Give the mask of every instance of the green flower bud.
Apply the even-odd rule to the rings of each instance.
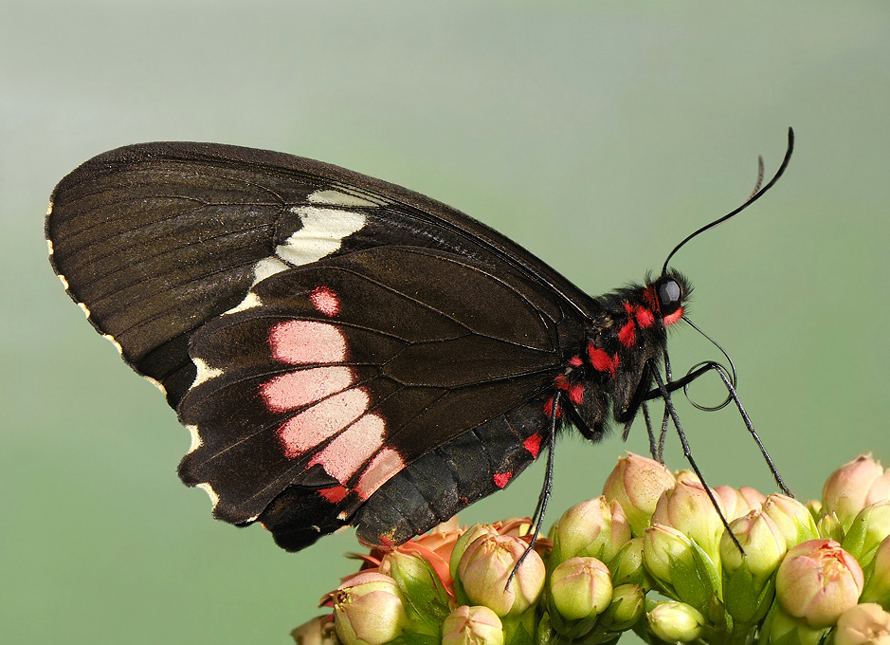
[[[843,613],[838,620],[834,638],[834,645],[874,645],[890,643],[890,613],[885,612],[878,604],[867,603],[854,606]]]
[[[887,537],[878,547],[871,562],[866,569],[866,584],[859,602],[878,603],[885,609],[890,610],[890,537]]]
[[[442,627],[442,645],[503,645],[505,637],[501,621],[494,611],[484,606],[464,606],[457,607],[444,621]]]
[[[719,573],[706,553],[683,533],[675,529],[657,524],[646,530],[643,554],[645,567],[665,594],[700,609],[708,607],[714,597],[719,586]]]
[[[720,545],[721,557],[724,572],[723,581],[723,598],[726,610],[738,623],[754,623],[765,615],[773,599],[772,575],[778,567],[786,550],[786,540],[773,520],[761,510],[755,510],[731,523],[730,528],[745,552],[741,553],[727,531],[723,534]]]
[[[687,535],[706,552],[714,563],[719,562],[719,547],[720,537],[725,530],[718,511],[702,485],[688,480],[678,481],[673,489],[665,491],[659,500],[650,522],[672,527]],[[715,497],[722,513],[723,510],[719,497]]]
[[[621,505],[614,501],[610,503],[602,496],[574,506],[564,513],[558,522],[553,536],[554,544],[553,553],[556,562],[561,562],[577,556],[594,557],[607,564],[631,537],[630,526]]]
[[[647,615],[651,631],[660,639],[667,642],[691,642],[699,637],[705,624],[705,620],[701,613],[694,608],[684,603],[667,601],[658,603]]]
[[[802,542],[818,538],[819,534],[812,516],[810,512],[804,505],[790,497],[778,494],[768,495],[762,505],[762,511],[773,520],[785,537],[788,549]]]
[[[636,624],[645,611],[645,590],[638,584],[623,584],[613,588],[611,602],[607,609],[600,616],[597,623],[597,627],[610,632],[619,632],[627,630]]]
[[[834,512],[821,516],[817,523],[817,530],[820,538],[830,539],[838,542],[842,542],[844,538],[844,529]]]
[[[890,535],[890,500],[866,506],[856,517],[852,523],[842,543],[843,548],[857,559],[860,565],[864,567],[871,562],[879,545]]]
[[[828,627],[834,624],[842,613],[856,604],[863,589],[863,573],[857,561],[837,543],[827,539],[817,539],[802,543],[789,550],[779,568],[776,579],[776,596],[783,609],[793,617],[803,619],[809,627],[816,629]]]
[[[735,519],[743,516],[754,510],[759,510],[763,502],[766,498],[762,493],[750,487],[741,487],[737,489],[727,486],[718,486],[711,490],[718,496],[722,503],[726,519],[730,522]]]
[[[438,625],[450,612],[450,600],[443,583],[430,563],[418,553],[409,553],[395,549],[385,555],[378,569],[379,573],[390,576],[396,583],[402,595],[406,612],[413,624],[417,618],[426,623]]]
[[[788,645],[821,645],[827,629],[815,629],[809,626],[805,620],[788,615],[782,608],[779,603],[774,603],[769,612],[766,619],[761,627],[759,642],[763,644]]]
[[[543,589],[546,573],[543,561],[536,551],[530,551],[518,569],[515,565],[526,550],[526,543],[515,537],[503,535],[483,535],[469,544],[459,562],[458,573],[464,592],[473,604],[487,606],[501,617],[521,614],[537,601]],[[515,567],[516,571],[508,587],[507,581]]]
[[[675,484],[675,478],[666,467],[658,462],[629,452],[627,457],[619,459],[618,463],[609,476],[604,486],[603,494],[607,500],[618,502],[623,509],[635,536],[641,536],[649,525],[649,520],[662,493],[673,488]]]
[[[560,564],[553,570],[550,580],[550,593],[554,608],[563,617],[569,620],[578,620],[592,617],[603,612],[610,604],[612,596],[612,584],[609,569],[599,560],[589,557],[574,557]]]
[[[644,537],[637,537],[631,539],[608,564],[612,573],[612,579],[615,586],[626,584],[640,585],[647,591],[652,588],[652,581],[643,564]]]
[[[364,572],[352,577],[333,593],[335,627],[337,635],[344,645],[381,645],[394,639],[401,634],[407,623],[402,597],[394,580],[382,574],[370,572]]]
[[[866,506],[890,499],[890,472],[884,471],[880,463],[872,459],[871,455],[863,455],[837,469],[826,481],[822,496],[823,510],[827,513],[834,512],[845,529],[849,527],[856,515]]]

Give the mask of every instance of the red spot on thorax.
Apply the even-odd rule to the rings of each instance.
[[[653,286],[650,286],[643,290],[643,298],[647,305],[647,309],[651,311],[657,310],[658,306],[657,300]]]
[[[533,458],[537,458],[540,451],[540,445],[542,439],[540,435],[535,434],[527,438],[523,443],[524,448],[530,453]]]
[[[312,304],[316,309],[327,316],[333,316],[339,313],[340,309],[340,302],[338,297],[328,286],[319,286],[310,293],[309,297]]]
[[[337,504],[345,498],[347,494],[347,489],[343,486],[337,486],[329,488],[323,489],[317,491],[320,497],[333,504]]]
[[[635,335],[635,325],[633,320],[631,319],[621,327],[618,336],[619,341],[625,346],[629,348],[633,346],[636,340]]]
[[[588,347],[588,354],[594,368],[598,371],[609,371],[614,378],[619,361],[618,355],[611,357],[604,350],[596,348],[591,344]]]
[[[683,314],[683,309],[684,308],[680,307],[673,313],[663,318],[664,323],[665,327],[675,323],[681,319]]]
[[[645,328],[651,326],[654,322],[654,314],[648,309],[640,307],[636,310],[635,315],[636,321],[639,326]]]
[[[580,367],[583,363],[583,359],[582,361],[581,357],[576,355],[577,356],[572,356],[568,361],[569,365],[573,366],[574,367]]]
[[[504,488],[512,477],[512,472],[507,472],[505,473],[496,473],[493,478],[495,485],[500,488]]]

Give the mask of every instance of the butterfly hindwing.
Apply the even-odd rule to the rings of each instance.
[[[558,342],[568,320],[542,289],[511,273],[494,276],[483,265],[451,253],[408,247],[377,247],[277,273],[254,286],[242,305],[206,324],[193,338],[190,355],[199,368],[197,381],[179,405],[181,419],[195,434],[194,446],[181,465],[183,481],[213,491],[216,516],[238,525],[260,518],[287,547],[300,548],[320,535],[318,531],[303,535],[306,527],[321,526],[325,532],[344,524],[361,522],[373,537],[405,540],[422,526],[424,531],[471,502],[500,487],[538,454],[522,443],[547,427],[540,403],[535,421],[517,410],[539,398],[563,365]],[[390,499],[404,496],[402,527],[385,532],[375,497]],[[421,498],[411,501],[389,481],[402,472],[400,481],[421,480]],[[435,463],[441,463],[450,498],[431,500],[439,485],[430,485]]]

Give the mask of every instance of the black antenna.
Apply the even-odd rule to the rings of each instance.
[[[662,270],[662,276],[666,273],[668,264],[675,253],[689,241],[700,234],[720,224],[741,212],[758,199],[771,188],[782,175],[786,169],[790,161],[794,146],[794,134],[793,129],[789,127],[788,132],[788,142],[785,156],[778,170],[769,182],[764,186],[755,192],[740,206],[731,212],[708,224],[700,228],[689,235],[683,240],[670,252],[665,261]],[[762,161],[759,166],[761,169],[759,173],[762,177]],[[758,179],[758,186],[761,180],[762,179]]]

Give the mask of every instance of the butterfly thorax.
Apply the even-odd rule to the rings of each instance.
[[[567,359],[565,371],[556,377],[554,383],[557,389],[564,391],[563,405],[571,404],[576,416],[575,420],[587,427],[581,431],[595,441],[601,438],[605,431],[610,414],[618,423],[625,423],[634,417],[646,394],[653,386],[652,370],[659,365],[665,347],[668,327],[681,320],[691,289],[687,280],[678,273],[671,271],[655,280],[648,277],[645,283],[632,285],[616,290],[597,299],[602,308],[587,327],[580,347],[576,347]],[[552,414],[553,398],[547,401],[546,413]]]

